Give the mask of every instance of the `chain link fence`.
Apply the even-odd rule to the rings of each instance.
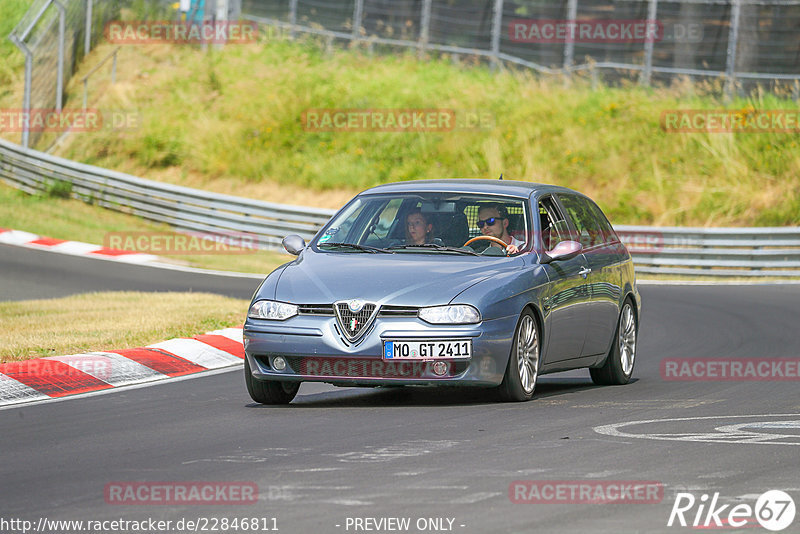
[[[35,0],[8,37],[25,55],[25,90],[22,106],[23,110],[61,110],[65,100],[64,94],[65,88],[83,57],[102,40],[106,23],[119,17],[126,8],[138,16],[151,17],[165,13],[170,0]],[[26,127],[22,133],[22,145],[34,146],[42,135],[42,131],[30,131]]]
[[[749,91],[757,85],[797,100],[800,95],[800,0],[568,0],[564,2],[541,0],[229,0],[233,14],[241,12],[245,19],[281,26],[293,36],[299,32],[325,35],[330,43],[335,39],[366,42],[370,45],[390,45],[482,57],[495,63],[506,61],[548,74],[583,74],[612,83],[635,79],[645,84],[669,84],[681,75],[708,82],[710,87],[730,94]],[[64,102],[64,88],[81,60],[100,40],[106,23],[119,17],[124,8],[150,17],[172,3],[168,0],[36,0],[8,38],[26,55],[24,109],[61,109]],[[198,9],[214,13],[216,0],[192,0],[190,17],[195,17]],[[34,146],[42,133],[23,131],[22,145]],[[635,34],[644,26],[645,36]]]
[[[60,111],[64,102],[64,88],[81,60],[101,39],[105,23],[119,14],[119,9],[125,5],[126,1],[88,0],[35,0],[8,38],[25,54],[25,93],[22,109],[55,109]],[[23,145],[35,144],[41,132],[29,132],[26,128],[23,132]]]
[[[610,83],[634,80],[646,85],[671,83],[682,75],[708,83],[711,89],[730,94],[750,91],[758,85],[796,100],[800,94],[800,0],[569,0],[562,2],[537,0],[242,0],[242,16],[254,21],[280,26],[294,34],[301,32],[328,36],[328,40],[341,39],[364,41],[371,45],[391,45],[478,56],[495,62],[506,61],[549,74],[582,72]],[[637,34],[644,27],[645,35]]]

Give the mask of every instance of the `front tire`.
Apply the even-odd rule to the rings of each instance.
[[[253,377],[248,358],[245,358],[245,366],[244,370],[246,387],[251,399],[257,403],[271,405],[289,404],[296,395],[299,389],[300,382],[262,381]]]
[[[623,385],[628,383],[632,375],[635,360],[638,331],[638,321],[631,302],[627,300],[624,305],[620,315],[611,350],[603,366],[599,368],[590,368],[590,374],[594,383],[600,385]]]
[[[505,401],[518,402],[530,400],[533,395],[538,377],[540,357],[539,331],[536,319],[530,311],[526,310],[522,315],[517,326],[511,352],[503,380],[498,389],[501,399]]]

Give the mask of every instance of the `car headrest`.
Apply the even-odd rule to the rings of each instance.
[[[461,247],[469,238],[469,229],[466,215],[462,213],[454,214],[440,214],[437,221],[434,226],[434,235],[442,240],[448,246],[452,246]]]

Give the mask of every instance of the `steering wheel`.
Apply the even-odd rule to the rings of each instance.
[[[508,245],[502,240],[498,238],[493,236],[481,235],[482,236],[477,236],[470,239],[462,246],[467,246],[476,241],[481,240],[489,240],[501,245],[506,252]]]

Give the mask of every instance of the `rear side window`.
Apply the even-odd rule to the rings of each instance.
[[[598,245],[603,244],[605,240],[603,229],[590,203],[587,199],[573,195],[559,195],[560,200],[577,231],[577,240],[582,244],[584,248],[588,248]]]
[[[602,243],[610,243],[619,242],[619,238],[607,218],[597,204],[592,201],[587,201],[588,204],[595,217],[595,219],[598,223],[602,233]]]

